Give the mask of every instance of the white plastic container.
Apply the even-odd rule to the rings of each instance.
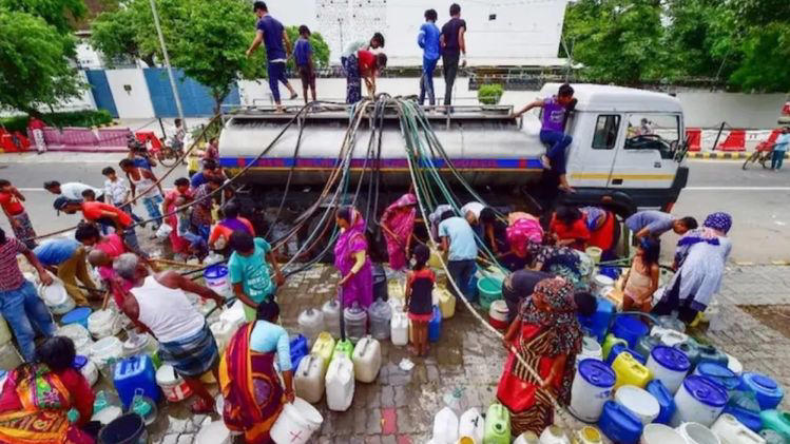
[[[575,416],[585,422],[595,422],[600,418],[605,402],[611,398],[616,379],[613,371],[602,361],[589,359],[580,362],[572,385],[571,402],[570,409]]]
[[[224,322],[230,325],[233,332],[246,322],[246,318],[244,313],[243,304],[241,301],[237,300],[228,309],[221,313],[220,317],[220,321]]]
[[[701,424],[692,422],[682,424],[676,429],[682,437],[686,440],[688,444],[722,444],[717,435],[712,432],[709,428]]]
[[[123,414],[121,407],[114,405],[110,405],[99,411],[93,414],[91,420],[100,422],[103,426],[108,424],[119,417]]]
[[[341,308],[337,300],[329,300],[322,307],[322,313],[323,313],[325,329],[335,338],[340,338],[341,334],[340,325]]]
[[[151,356],[158,350],[158,344],[151,334],[145,333],[138,334],[133,332],[123,344],[123,352],[125,357],[136,356],[134,355],[145,354]]]
[[[594,338],[588,337],[583,338],[581,353],[577,354],[576,361],[576,366],[584,359],[593,359],[602,360],[602,348],[600,344]]]
[[[668,346],[673,347],[677,344],[685,342],[689,339],[689,336],[684,333],[680,332],[676,330],[663,327],[659,326],[655,326],[651,329],[650,334],[652,336],[658,336],[662,344]]]
[[[11,342],[8,342],[0,347],[0,369],[7,371],[13,370],[21,364],[23,363],[22,358],[17,350]]]
[[[567,434],[559,427],[553,425],[548,427],[541,433],[539,441],[540,444],[571,444],[571,441]]]
[[[165,364],[160,367],[156,373],[156,379],[157,385],[161,388],[164,395],[167,400],[174,403],[182,401],[192,394],[192,390],[180,376],[176,374],[173,367]]]
[[[121,331],[121,325],[118,319],[117,313],[109,309],[94,311],[88,318],[88,329],[92,336],[97,340],[116,335]]]
[[[664,424],[649,424],[644,427],[642,436],[640,442],[642,444],[686,444],[685,438],[676,430]]]
[[[308,346],[312,346],[316,338],[325,328],[323,311],[312,308],[308,308],[300,313],[298,320],[298,324],[301,332],[308,339]]]
[[[765,444],[765,439],[742,424],[733,416],[729,414],[722,414],[711,428],[711,431],[718,436],[722,444]]]
[[[235,326],[232,324],[221,320],[210,325],[210,329],[215,339],[220,352],[223,353],[233,335],[237,330],[233,328]]]
[[[5,320],[0,315],[0,345],[3,345],[11,341],[12,337],[12,334]]]
[[[660,412],[660,405],[653,395],[645,390],[635,386],[624,385],[616,390],[615,395],[615,401],[637,416],[641,421],[645,425],[652,423],[658,416]]]
[[[221,419],[210,423],[202,427],[195,437],[194,444],[231,444],[231,436],[230,432]]]
[[[220,264],[209,266],[204,272],[204,279],[208,288],[212,289],[213,291],[222,296],[227,298],[233,296],[233,291],[229,279],[229,272],[227,266]]]
[[[356,380],[363,383],[371,383],[375,381],[378,375],[381,365],[382,360],[381,351],[381,347],[380,342],[369,335],[360,340],[356,345],[353,352],[352,357],[354,368],[354,372]]]
[[[296,398],[293,403],[286,403],[282,412],[273,425],[270,434],[272,440],[278,444],[304,444],[308,442],[313,433],[319,429],[323,421],[321,414],[311,405],[303,399]]]
[[[600,274],[593,277],[592,287],[592,291],[597,294],[604,290],[605,288],[610,287],[614,287],[615,283],[613,279],[606,275]]]
[[[123,358],[123,346],[120,340],[114,336],[110,336],[97,341],[90,349],[90,358],[95,362],[99,369],[105,377],[112,378],[112,365]]]
[[[59,328],[55,333],[56,336],[62,336],[71,339],[74,343],[77,354],[88,356],[91,352],[91,349],[94,343],[88,330],[80,324],[74,323]]]
[[[325,381],[323,371],[325,364],[324,359],[320,356],[312,353],[301,360],[294,376],[294,387],[296,395],[308,402],[314,404],[319,402],[323,396],[325,389]]]
[[[394,346],[404,346],[408,344],[409,338],[409,323],[406,314],[402,312],[393,312],[393,316],[391,322],[391,339]]]
[[[475,443],[482,443],[483,441],[485,429],[485,421],[477,408],[470,408],[463,413],[459,419],[459,437],[463,437],[465,436],[474,439]]]
[[[513,444],[539,444],[539,437],[533,432],[528,431],[521,434],[516,438]]]
[[[660,380],[670,393],[676,393],[689,371],[689,365],[688,360],[684,358],[685,363],[672,359],[673,356],[683,354],[674,348],[668,348],[665,346],[658,346],[653,348],[647,361],[646,366],[652,373],[654,379]]]
[[[53,314],[58,315],[62,315],[74,309],[75,307],[75,302],[68,294],[62,282],[55,277],[52,284],[48,286],[46,286],[39,284],[38,291],[42,299]]]
[[[337,411],[346,411],[350,406],[353,399],[355,386],[354,367],[352,361],[344,354],[341,353],[334,357],[329,365],[326,375],[326,385],[327,405],[330,410]]]
[[[495,328],[502,330],[508,328],[507,317],[508,319],[509,310],[505,301],[500,299],[492,302],[489,309],[489,323]]]
[[[459,436],[459,420],[456,414],[449,407],[445,407],[436,414],[434,421],[432,439],[435,444],[455,444]]]
[[[731,355],[727,354],[728,358],[728,363],[727,367],[736,374],[740,376],[743,372],[743,367],[741,363],[738,359]]]
[[[712,425],[722,412],[728,400],[728,394],[724,387],[706,377],[692,375],[687,378],[681,386],[674,398],[676,406],[676,410],[671,420],[671,425],[676,426],[686,422],[698,423],[707,428]]]
[[[99,374],[98,368],[96,364],[89,358],[88,358],[86,363],[84,367],[80,370],[82,375],[86,378],[90,386],[94,386],[98,382]]]

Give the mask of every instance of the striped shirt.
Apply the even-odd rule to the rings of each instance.
[[[27,247],[15,238],[8,238],[0,247],[0,292],[4,292],[18,289],[24,282],[24,277],[21,271],[16,258],[17,254],[22,253],[26,253],[29,251]]]

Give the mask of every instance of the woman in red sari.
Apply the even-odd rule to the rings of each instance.
[[[293,373],[290,357],[289,338],[286,330],[276,324],[279,314],[279,307],[274,301],[260,303],[257,309],[256,321],[242,326],[230,341],[220,364],[220,388],[224,398],[223,419],[229,430],[243,432],[246,444],[261,444],[270,442],[270,430],[283,408],[285,402],[294,402]],[[285,385],[283,389],[274,366],[275,357],[278,361]]]
[[[0,443],[29,444],[94,444],[94,438],[80,428],[87,426],[93,414],[94,394],[89,384],[82,374],[71,367],[75,357],[75,347],[71,339],[56,336],[46,339],[37,349],[38,362],[34,364],[24,364],[9,373],[0,395]],[[78,411],[79,415],[75,423],[71,425],[66,414],[73,407]]]
[[[381,224],[386,240],[390,267],[394,270],[402,270],[406,265],[407,259],[409,256],[409,246],[415,223],[417,198],[414,194],[409,193],[402,196],[387,208],[381,218]]]
[[[527,430],[539,434],[554,422],[554,406],[546,392],[550,391],[561,405],[567,405],[570,400],[570,391],[574,373],[575,356],[581,351],[582,341],[581,327],[577,320],[574,287],[562,278],[551,278],[540,281],[535,287],[532,297],[525,300],[520,310],[519,317],[514,320],[505,337],[505,347],[515,346],[520,357],[539,373],[540,379],[533,376],[511,352],[498,387],[498,399],[511,411],[511,432],[516,437]],[[585,295],[580,298],[585,301],[589,299]]]

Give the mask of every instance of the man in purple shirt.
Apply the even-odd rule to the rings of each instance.
[[[530,103],[512,117],[517,118],[535,108],[542,108],[542,125],[540,133],[540,139],[543,144],[550,145],[546,155],[542,156],[541,160],[545,169],[552,169],[559,177],[560,182],[559,189],[571,193],[576,191],[568,184],[566,173],[566,150],[572,141],[572,137],[564,133],[565,125],[568,115],[575,107],[577,101],[573,97],[574,91],[570,84],[566,83],[559,87],[558,95]]]
[[[278,81],[283,83],[291,94],[290,100],[296,99],[298,95],[286,77],[286,63],[291,51],[291,46],[286,32],[282,24],[268,13],[268,8],[265,2],[257,0],[252,8],[258,17],[256,37],[245,54],[249,57],[263,43],[267,52],[267,66],[269,86],[276,105],[277,111],[281,113],[285,111],[281,103]]]

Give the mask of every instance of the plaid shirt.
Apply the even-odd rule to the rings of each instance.
[[[25,253],[29,251],[25,245],[14,237],[8,237],[5,243],[0,246],[0,292],[4,292],[18,289],[23,284],[25,280],[16,258],[18,253]]]

